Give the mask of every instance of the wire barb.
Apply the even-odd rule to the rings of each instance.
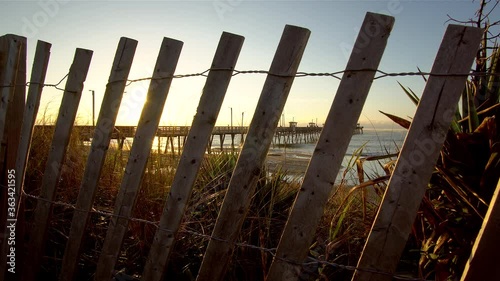
[[[304,77],[331,77],[341,81],[343,79],[338,76],[348,72],[350,73],[355,72],[375,72],[380,75],[374,77],[374,80],[390,77],[426,76],[453,77],[461,76],[484,77],[489,77],[491,76],[500,77],[500,73],[477,72],[473,71],[466,73],[436,73],[417,71],[419,72],[387,72],[377,69],[365,69],[343,70],[329,73],[325,72],[312,73],[306,72],[298,72],[294,75],[286,75],[274,73],[264,70],[249,70],[221,69],[211,68],[202,72],[186,74],[170,75],[155,78],[151,77],[146,77],[134,79],[122,80],[116,80],[108,83],[107,85],[122,82],[126,82],[126,87],[127,87],[136,82],[170,79],[176,79],[194,77],[208,77],[208,72],[213,71],[233,71],[232,76],[236,76],[242,74],[263,74],[280,77],[295,77],[299,78]],[[43,87],[52,87],[61,91],[66,91],[58,86],[68,77],[67,73],[58,83],[52,84],[42,84]],[[40,85],[40,83],[28,82],[24,84],[8,85],[0,85],[0,88],[35,85]]]

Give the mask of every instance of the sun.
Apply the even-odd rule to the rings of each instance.
[[[119,125],[137,125],[147,96],[147,88],[138,84],[128,88],[124,93],[119,109],[116,124]]]

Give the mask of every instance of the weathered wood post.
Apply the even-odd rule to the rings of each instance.
[[[5,179],[6,166],[12,169],[17,155],[17,146],[19,142],[20,132],[20,127],[13,125],[22,121],[25,103],[26,81],[26,38],[15,35],[9,34],[0,37],[0,67],[2,71],[0,73],[0,91],[1,95],[0,104],[0,141],[2,142],[0,162],[2,165],[0,166],[2,174],[0,178]]]
[[[22,121],[25,103],[26,85],[26,59],[27,55],[26,46],[27,45],[26,38],[12,34],[8,34],[0,37],[0,184],[8,187],[8,171],[15,169],[15,163],[17,155],[17,151],[20,140],[20,127],[19,125]],[[3,211],[7,209],[8,188],[0,188],[0,195],[0,231],[5,230],[7,217],[7,212]],[[7,233],[2,233],[3,239]]]
[[[79,193],[63,258],[61,272],[58,280],[72,280],[75,272],[81,246],[83,242],[86,227],[89,219],[92,206],[106,155],[115,124],[116,118],[132,63],[137,45],[137,41],[127,38],[121,38],[116,52],[110,75],[97,121],[87,162]]]
[[[199,169],[204,157],[204,153],[210,138],[225,95],[245,37],[223,32],[211,68],[205,85],[193,123],[188,135],[167,200],[165,204],[158,229],[155,235],[143,274],[143,280],[163,280],[163,275],[175,240],[175,236],[178,230],[194,185]]]
[[[243,147],[241,151],[213,232],[212,236],[229,242],[224,242],[214,239],[210,240],[196,281],[221,280],[224,276],[232,255],[234,245],[242,226],[258,181],[262,167],[293,82],[310,34],[309,30],[294,26],[286,25],[267,77],[245,140]]]
[[[394,23],[394,17],[371,13],[367,13],[360,30],[344,74],[320,137],[315,149],[300,190],[296,198],[278,246],[277,252],[266,280],[272,281],[281,280],[296,280],[301,270],[301,264],[306,258],[318,224],[323,214],[325,205],[332,191],[335,180],[341,167],[342,161],[357,123],[377,69],[385,49],[386,44]]]
[[[114,215],[109,224],[107,233],[98,263],[95,276],[95,280],[104,280],[109,281],[112,277],[114,269],[128,226],[132,211],[135,205],[138,193],[144,174],[148,159],[163,110],[183,44],[183,42],[168,38],[164,38],[158,57],[150,84],[145,105],[144,105],[137,128],[130,154],[117,198],[115,204]]]
[[[25,173],[34,125],[39,106],[42,91],[50,55],[50,50],[51,44],[42,41],[38,41],[35,54],[30,81],[26,106],[25,105],[21,129],[20,143],[18,148],[15,166],[15,205],[13,213],[9,212],[7,216],[7,221],[15,219],[15,227],[16,237],[24,237],[24,213],[22,192],[23,190]],[[5,272],[7,251],[8,247],[8,240],[3,241],[2,255],[0,258],[0,274],[2,277]],[[17,244],[18,253],[16,255],[17,264],[20,264],[23,247],[27,246],[18,239]]]
[[[22,280],[30,281],[35,279],[40,267],[42,257],[44,252],[47,229],[50,221],[52,209],[52,202],[55,197],[56,190],[63,168],[65,157],[82,92],[92,56],[93,51],[82,49],[77,49],[75,55],[69,74],[55,127],[54,134],[42,182],[40,198],[37,202],[33,228],[30,238],[30,249],[29,253],[31,257],[30,262],[26,264],[26,268],[23,272],[23,276]]]
[[[394,171],[389,182],[357,267],[352,281],[375,281],[392,280],[391,274],[395,271],[417,213],[437,160],[466,81],[467,75],[460,76],[454,75],[447,76],[445,74],[468,73],[479,45],[483,30],[478,28],[455,25],[449,25],[443,39],[432,68],[431,73],[440,75],[431,75],[427,82],[412,123],[404,143]],[[377,271],[382,273],[373,273]]]

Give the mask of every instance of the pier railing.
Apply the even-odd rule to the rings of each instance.
[[[310,34],[309,30],[294,26],[286,26],[269,71],[251,123],[249,127],[213,127],[235,67],[244,39],[236,34],[223,33],[213,60],[192,126],[188,127],[157,127],[175,72],[183,42],[164,37],[140,120],[136,127],[115,127],[117,112],[116,106],[122,99],[137,44],[135,40],[123,38],[119,42],[96,127],[86,133],[92,136],[91,148],[78,196],[62,263],[59,280],[73,280],[104,160],[111,137],[131,136],[135,138],[117,197],[95,274],[95,280],[111,280],[124,238],[131,219],[153,140],[156,136],[186,136],[185,144],[158,228],[142,276],[143,280],[161,280],[171,257],[171,252],[207,145],[213,134],[248,134],[243,145],[213,233],[204,235],[211,238],[196,280],[222,280],[232,256],[242,224],[257,185],[259,174],[274,136],[286,132],[278,123]],[[50,54],[50,44],[38,41],[26,102],[24,102],[26,79],[26,39],[11,35],[0,37],[0,88],[2,97],[0,103],[0,129],[3,153],[7,153],[2,171],[10,171],[2,179],[2,226],[1,280],[10,280],[14,276],[26,281],[35,280],[40,268],[52,215],[52,210],[69,140],[92,55],[91,50],[77,49],[70,69],[58,118],[53,130],[53,140],[37,203],[28,245],[23,244],[23,227],[12,229],[11,225],[19,226],[24,222],[23,203],[26,195],[24,177],[33,130]],[[481,39],[482,29],[450,25],[445,34],[415,116],[361,257],[356,267],[343,267],[355,271],[353,280],[392,280],[399,260],[453,115],[467,76],[456,73],[468,73]],[[392,17],[367,12],[325,124],[318,137],[316,148],[276,249],[261,249],[273,253],[274,258],[266,280],[297,280],[308,255],[312,240],[328,198],[335,188],[334,182],[380,62],[394,22]],[[10,271],[13,249],[25,250],[31,261],[15,265],[15,274]],[[480,272],[470,271],[469,280],[485,280]],[[489,207],[498,220],[496,196]],[[9,243],[11,235],[17,235],[15,248]],[[491,231],[490,222],[485,220],[485,232]],[[318,130],[314,128],[296,128],[297,131]],[[479,247],[473,255],[479,254],[486,247]],[[8,181],[14,174],[16,181]]]

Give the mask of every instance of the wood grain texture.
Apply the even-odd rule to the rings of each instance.
[[[81,246],[83,242],[85,231],[101,174],[102,169],[114,127],[118,112],[118,106],[121,102],[125,87],[131,67],[137,45],[137,41],[129,38],[121,38],[117,49],[108,82],[92,139],[92,142],[83,177],[72,221],[69,235],[63,258],[61,272],[59,276],[59,280],[73,280],[79,256]]]
[[[32,281],[36,278],[44,252],[46,235],[52,212],[52,204],[50,201],[54,200],[57,186],[61,175],[73,125],[75,120],[84,84],[88,71],[93,51],[82,49],[77,49],[75,55],[74,60],[69,72],[67,81],[56,124],[53,138],[42,181],[40,198],[37,203],[32,234],[30,238],[30,255],[32,256],[24,271],[22,280]]]
[[[42,41],[38,41],[35,53],[27,99],[23,114],[22,124],[20,130],[20,140],[18,146],[15,164],[15,173],[16,177],[15,190],[15,210],[14,219],[16,219],[16,237],[24,237],[24,208],[23,199],[21,195],[24,183],[25,172],[31,141],[35,121],[39,106],[49,60],[51,44]],[[0,272],[4,273],[6,270],[6,258],[8,246],[5,239],[2,246],[2,255],[0,258]],[[16,259],[18,262],[22,261],[22,252],[18,251]],[[22,249],[25,245],[18,243],[18,249]],[[8,213],[7,220],[12,219]],[[13,278],[12,273],[8,278]],[[18,270],[16,276],[20,275]]]
[[[223,32],[216,53],[211,66],[212,69],[228,69],[226,70],[215,70],[210,71],[202,94],[192,126],[187,136],[177,169],[163,211],[160,221],[159,228],[156,232],[144,270],[142,280],[161,281],[175,240],[175,235],[178,230],[194,185],[200,166],[203,160],[206,147],[210,138],[230,81],[245,37]]]
[[[115,216],[111,218],[101,254],[96,268],[95,280],[104,280],[108,281],[112,278],[114,269],[123,241],[125,235],[127,231],[130,218],[137,199],[138,192],[143,178],[146,166],[153,142],[163,110],[180,54],[183,43],[174,39],[164,38],[159,53],[150,84],[146,99],[137,128],[130,154],[115,204],[114,213]]]
[[[389,182],[376,218],[358,264],[358,268],[364,268],[384,272],[385,274],[374,273],[357,269],[353,277],[352,281],[375,281],[392,280],[391,274],[395,271],[429,181],[448,130],[467,77],[463,76],[431,76],[427,82],[412,123],[404,143],[394,171]],[[439,74],[456,73],[465,73],[469,71],[478,48],[483,31],[482,29],[449,24],[443,39],[432,68],[431,73]]]
[[[303,183],[294,203],[278,246],[277,251],[266,280],[297,280],[301,271],[301,264],[306,258],[327,201],[334,187],[335,179],[339,172],[342,162],[363,107],[375,74],[385,49],[394,21],[393,17],[370,13],[367,13],[364,20],[357,38],[351,55],[331,108],[305,175]],[[373,69],[373,71],[356,71],[356,69]]]
[[[228,187],[212,236],[229,241],[223,242],[212,239],[209,243],[197,279],[198,281],[221,280],[224,276],[231,259],[234,245],[248,210],[251,198],[254,194],[257,182],[266,156],[289,93],[310,34],[309,30],[294,26],[287,25],[284,31],[267,77],[245,140]]]

